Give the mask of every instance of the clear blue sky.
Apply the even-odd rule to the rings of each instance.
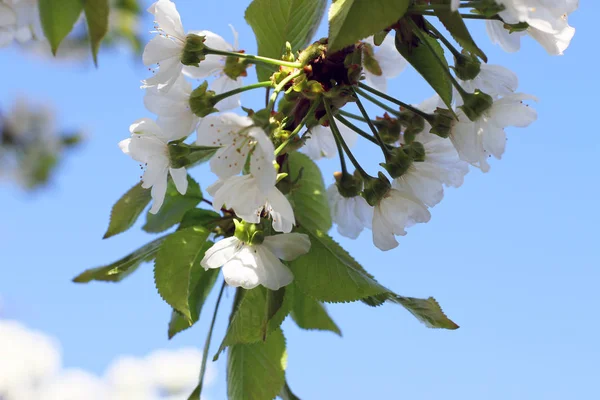
[[[471,24],[490,61],[516,70],[521,82],[520,90],[540,97],[538,121],[528,129],[510,129],[505,157],[486,175],[473,169],[462,188],[447,190],[444,201],[433,209],[430,223],[411,228],[396,250],[383,253],[374,248],[368,232],[355,241],[338,238],[380,281],[401,294],[418,297],[435,296],[461,328],[456,331],[428,330],[400,307],[388,305],[373,310],[359,303],[329,306],[330,312],[343,331],[343,340],[332,334],[300,331],[288,320],[284,324],[289,354],[288,380],[302,399],[583,399],[597,396],[600,321],[595,317],[600,307],[600,261],[597,244],[600,217],[596,200],[599,196],[597,98],[600,85],[597,69],[597,18],[600,8],[596,1],[586,1],[570,20],[578,31],[565,57],[549,57],[533,40],[526,40],[521,53],[507,54],[491,45],[480,22]],[[143,108],[140,80],[147,76],[147,69],[128,55],[106,52],[100,56],[100,68],[47,62],[7,49],[0,51],[2,82],[0,104],[5,108],[17,93],[51,101],[59,112],[63,127],[86,127],[91,139],[65,162],[53,187],[32,196],[4,184],[0,189],[0,295],[4,298],[6,317],[17,319],[62,341],[66,365],[102,373],[113,357],[122,354],[143,355],[158,347],[203,346],[214,293],[199,324],[168,343],[165,333],[170,311],[155,291],[150,263],[121,284],[73,285],[71,278],[86,268],[110,263],[153,238],[137,228],[103,242],[111,205],[139,179],[139,166],[119,151],[117,142],[128,136],[128,126],[134,119],[152,115]],[[215,2],[179,1],[185,29],[210,29],[231,40],[228,22],[239,30],[241,47],[253,53],[256,43],[242,17],[246,1]],[[413,71],[406,71],[389,88],[407,102],[417,102],[433,94]],[[206,393],[212,399],[225,399],[225,357],[221,357],[218,383]],[[217,347],[224,329],[233,292],[229,290],[213,343]],[[374,163],[378,152],[364,145],[357,153],[363,161]],[[214,180],[205,167],[191,172],[205,187]],[[328,182],[338,162],[322,162]],[[245,105],[252,106],[253,96],[245,96]]]

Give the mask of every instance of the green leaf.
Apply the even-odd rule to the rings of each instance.
[[[155,260],[154,276],[157,289],[162,298],[172,307],[179,312],[192,324],[193,320],[189,302],[192,284],[192,270],[196,274],[195,279],[199,279],[200,274],[198,265],[209,245],[207,239],[210,232],[200,227],[192,227],[172,233],[161,246]]]
[[[400,54],[415,68],[440,96],[447,106],[451,109],[452,97],[452,84],[448,76],[448,66],[447,61],[444,55],[444,51],[440,44],[426,32],[421,31],[426,43],[419,41],[415,44],[410,40],[403,40],[402,36],[398,30],[395,37],[395,45]],[[436,58],[442,62],[443,66],[440,63]],[[418,40],[415,37],[411,39]]]
[[[119,282],[137,269],[141,263],[152,261],[159,249],[162,243],[168,236],[167,235],[154,240],[123,258],[109,265],[91,269],[85,271],[73,279],[73,282],[80,283],[87,283],[91,281]]]
[[[285,172],[287,172],[292,182],[298,180],[297,187],[293,187],[288,197],[293,207],[296,220],[300,225],[310,230],[318,230],[326,232],[332,227],[332,221],[322,174],[318,166],[307,156],[301,153],[294,152],[289,155]]]
[[[331,237],[320,231],[311,232],[302,228],[297,231],[308,234],[311,242],[311,248],[309,253],[298,258],[289,264],[294,274],[294,280],[296,287],[309,296],[317,300],[325,302],[349,302],[388,292],[386,288],[381,285],[337,243]]]
[[[151,199],[151,195],[150,190],[142,188],[140,182],[123,195],[112,208],[111,213],[109,226],[103,237],[105,239],[123,232],[129,229],[134,224],[141,213],[149,203]]]
[[[233,312],[228,329],[219,349],[213,360],[216,360],[221,352],[227,347],[240,343],[254,343],[260,341],[264,341],[274,331],[279,327],[291,310],[293,303],[294,289],[293,285],[289,285],[275,292],[260,286],[250,290],[243,290],[243,294],[238,305]]]
[[[213,211],[199,208],[194,208],[187,211],[182,218],[178,229],[181,230],[193,226],[203,226],[208,228],[212,227],[224,218],[221,215]]]
[[[442,310],[438,302],[432,297],[424,299],[400,296],[392,292],[389,292],[382,295],[379,295],[364,299],[363,302],[371,306],[378,306],[382,304],[386,301],[402,305],[404,307],[420,321],[428,327],[454,330],[460,327],[447,317]]]
[[[267,400],[274,399],[280,392],[285,382],[285,371],[286,345],[282,331],[278,329],[269,336],[266,341],[252,344],[238,344],[229,348],[227,366],[228,400]]]
[[[258,55],[278,59],[284,54],[286,47],[286,42],[290,43],[293,51],[301,50],[309,43],[323,16],[327,1],[323,0],[254,0],[248,7],[245,14],[245,19],[252,28],[256,37],[258,48]],[[271,74],[275,71],[274,67],[270,68],[262,65],[257,65],[258,81],[268,80]]]
[[[434,9],[434,12],[440,21],[446,28],[457,42],[466,50],[479,56],[483,61],[487,63],[487,57],[483,51],[477,46],[464,22],[462,17],[459,12],[453,12],[449,10]],[[450,5],[451,0],[431,0],[430,4],[445,4]]]
[[[217,146],[189,146],[190,154],[186,158],[189,164],[187,167],[188,168],[201,164],[210,160],[210,159],[216,152],[221,147]]]
[[[411,0],[334,0],[329,11],[329,51],[334,52],[339,50],[371,35],[373,35],[387,28],[395,23],[405,15]]]
[[[157,214],[147,212],[146,223],[142,228],[145,232],[156,233],[163,232],[181,221],[183,217],[189,210],[194,208],[203,198],[200,187],[197,182],[188,175],[188,188],[185,195],[181,195],[177,190],[172,180],[169,181],[164,202]]]
[[[202,308],[206,299],[212,290],[220,272],[218,269],[212,269],[206,270],[198,263],[193,264],[190,274],[189,292],[188,301],[191,318],[191,321],[180,313],[174,310],[169,324],[168,335],[170,339],[178,333],[194,325],[199,320]],[[202,254],[212,246],[213,242],[205,242]]]
[[[298,326],[303,329],[312,330],[332,331],[341,337],[341,332],[339,328],[329,315],[324,305],[318,301],[311,298],[303,294],[300,290],[296,290],[291,315]]]
[[[284,384],[284,386],[279,394],[279,398],[280,396],[282,400],[302,400],[294,394],[291,390],[286,380]]]
[[[91,48],[94,61],[97,67],[97,56],[101,41],[108,32],[109,24],[109,0],[83,0],[83,8],[86,18]]]
[[[50,44],[52,52],[55,56],[58,48],[63,39],[70,33],[79,17],[83,8],[82,0],[39,0],[39,11],[40,19],[44,33]]]

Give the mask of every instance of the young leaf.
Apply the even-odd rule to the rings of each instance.
[[[290,266],[294,274],[294,281],[297,288],[314,299],[325,302],[349,302],[388,292],[386,288],[381,285],[337,243],[331,237],[320,231],[311,232],[302,228],[297,231],[308,234],[311,242],[310,252],[291,262]]]
[[[293,187],[288,197],[293,207],[296,220],[302,226],[310,230],[318,230],[326,232],[331,228],[332,224],[331,216],[322,174],[318,166],[307,156],[301,153],[294,152],[289,155],[285,172],[288,173],[292,182],[298,180],[297,187]]]
[[[369,36],[377,33],[392,25],[404,16],[411,2],[410,0],[334,0],[329,11],[329,51],[334,52],[339,50]]]
[[[191,227],[174,233],[167,238],[161,246],[156,257],[154,272],[155,283],[159,293],[164,300],[187,319],[191,324],[194,322],[190,308],[189,300],[192,284],[191,279],[193,270],[195,274],[194,278],[199,279],[200,275],[199,268],[195,268],[200,262],[207,248],[207,239],[210,231],[199,227]]]
[[[151,199],[151,195],[150,190],[142,188],[139,182],[116,202],[111,211],[110,221],[109,226],[103,238],[105,239],[123,232],[129,229],[134,224],[141,213],[149,203]]]
[[[293,51],[300,50],[309,43],[324,14],[327,0],[254,0],[248,7],[245,14],[245,19],[252,28],[256,37],[258,48],[258,55],[278,59],[285,53],[286,42],[290,43]],[[258,79],[262,81],[268,80],[274,69],[260,65],[257,69]]]
[[[303,294],[300,290],[296,290],[291,315],[298,326],[303,329],[312,330],[332,331],[341,337],[341,332],[339,328],[329,315],[324,305],[318,301],[311,298]]]
[[[211,227],[213,226],[222,219],[221,215],[211,210],[204,209],[198,208],[193,208],[185,213],[178,228],[179,230],[187,228],[193,226],[198,226]]]
[[[263,340],[279,327],[292,308],[294,291],[293,290],[293,285],[289,285],[274,293],[262,286],[252,289],[243,291],[243,295],[238,305],[234,310],[228,329],[220,347],[214,359],[216,360],[221,352],[229,346],[241,343],[254,343]],[[277,304],[273,304],[275,300]]]
[[[227,383],[229,400],[267,400],[274,399],[280,392],[285,382],[284,362],[286,345],[284,336],[279,328],[269,336],[265,342],[259,342],[251,344],[237,344],[229,348],[227,364]]]
[[[447,317],[442,310],[438,302],[432,296],[427,299],[422,299],[400,296],[392,292],[389,292],[382,295],[373,296],[362,300],[366,304],[375,307],[380,305],[387,301],[401,305],[407,309],[415,317],[429,328],[437,328],[454,330],[460,327]]]
[[[423,77],[440,96],[447,106],[451,109],[452,95],[452,84],[447,74],[448,66],[447,61],[444,55],[444,51],[438,41],[431,37],[426,32],[422,32],[426,43],[420,41],[415,45],[407,41],[404,41],[399,31],[398,31],[395,37],[395,44],[398,51]],[[442,61],[443,67],[440,63],[436,58]]]
[[[487,63],[487,57],[483,51],[476,44],[464,22],[459,12],[434,8],[434,13],[456,41],[466,50],[479,56],[483,61]],[[450,5],[451,0],[431,0],[430,4],[443,4]]]
[[[50,44],[52,52],[55,56],[58,48],[63,39],[71,32],[75,23],[78,19],[83,7],[81,0],[39,0],[39,11],[40,19],[44,33]]]
[[[279,398],[280,396],[282,400],[300,400],[291,390],[286,380],[284,384],[284,386],[279,394]]]
[[[159,249],[161,244],[169,235],[167,235],[154,240],[123,258],[109,265],[91,269],[85,271],[73,279],[73,282],[80,283],[87,283],[93,280],[97,281],[118,282],[128,276],[137,269],[141,263],[152,261]]]
[[[108,32],[109,22],[109,0],[83,0],[83,8],[86,18],[90,43],[94,62],[97,67],[97,56],[101,41]]]
[[[177,190],[172,180],[169,181],[164,202],[157,214],[147,213],[146,223],[142,228],[145,232],[156,233],[161,232],[180,222],[186,212],[195,207],[203,198],[200,187],[197,182],[188,175],[188,188],[185,195],[181,195]]]

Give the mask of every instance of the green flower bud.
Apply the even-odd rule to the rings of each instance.
[[[322,39],[307,47],[306,49],[301,52],[297,60],[304,66],[308,65],[311,62],[315,60],[320,57],[323,58],[325,57],[327,49],[327,39]]]
[[[205,51],[206,48],[204,44],[205,36],[201,36],[193,34],[188,34],[186,37],[186,41],[184,47],[183,53],[181,57],[181,64],[186,65],[199,66],[199,63],[205,59],[206,52]]]
[[[359,196],[363,186],[363,181],[359,174],[350,175],[349,173],[336,172],[334,175],[339,194],[345,197],[349,198]]]
[[[403,149],[406,153],[412,160],[417,162],[421,162],[425,161],[426,156],[426,152],[424,147],[422,143],[414,141],[409,145],[403,147]]]
[[[379,164],[386,169],[392,178],[397,178],[403,175],[410,167],[413,161],[410,155],[405,152],[403,148],[398,147],[391,150],[391,154],[385,163]]]
[[[458,78],[465,81],[474,79],[479,75],[481,68],[481,62],[476,58],[465,54],[455,57],[455,72]]]
[[[208,83],[209,82],[205,81],[192,92],[189,100],[190,108],[193,113],[199,117],[205,117],[210,114],[219,111],[214,107],[215,103],[213,99],[215,96],[215,92],[211,90],[208,90]]]
[[[225,66],[223,70],[224,74],[228,76],[231,80],[236,80],[240,77],[247,77],[247,69],[249,65],[246,61],[240,58],[232,56],[228,56],[226,59]]]
[[[387,144],[391,144],[396,142],[399,140],[402,126],[397,118],[391,118],[386,112],[383,117],[377,117],[374,124],[378,130],[379,135],[383,142]]]
[[[300,93],[305,97],[312,100],[318,99],[325,91],[324,87],[320,82],[313,80],[308,80],[306,75],[302,75],[294,80],[293,91]]]
[[[413,140],[416,135],[424,130],[425,125],[425,121],[423,117],[409,110],[401,111],[399,119],[400,123],[405,127],[404,132],[404,137],[406,142],[409,143]]]
[[[462,96],[463,98],[464,104],[460,107],[471,121],[475,121],[486,111],[492,107],[493,103],[493,98],[489,95],[479,90],[475,90],[475,92],[470,94],[466,94]]]
[[[388,193],[391,188],[391,184],[387,178],[383,173],[379,172],[378,174],[378,178],[373,178],[365,179],[364,185],[363,196],[366,200],[368,204],[372,206],[376,206],[384,196]]]
[[[344,60],[344,65],[347,70],[348,81],[352,83],[358,83],[361,77],[362,73],[362,52],[360,48],[356,48],[355,50],[347,55]]]
[[[521,23],[513,24],[504,24],[504,28],[510,31],[508,32],[511,33],[526,31],[529,27],[529,24],[525,22],[519,22]]]
[[[362,51],[363,60],[363,64],[366,70],[373,74],[373,75],[380,76],[383,74],[381,67],[378,62],[374,56],[374,51],[372,46],[367,43],[363,43],[361,47]]]
[[[452,111],[448,109],[437,108],[433,114],[433,118],[429,122],[432,127],[430,132],[439,136],[445,138],[449,137],[453,125],[455,120]]]
[[[259,225],[245,222],[234,219],[235,230],[234,236],[241,241],[247,244],[252,245],[258,245],[263,243],[265,236]]]

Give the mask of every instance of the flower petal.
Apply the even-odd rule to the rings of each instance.
[[[188,187],[187,171],[186,171],[185,167],[175,169],[170,167],[169,171],[171,175],[176,188],[180,194],[185,195]]]
[[[200,264],[206,269],[212,268],[213,269],[221,267],[235,256],[241,248],[242,244],[235,236],[222,239],[217,242],[206,251],[204,256]]]
[[[286,266],[267,248],[263,245],[256,245],[258,246],[253,246],[257,256],[258,266],[257,271],[259,275],[260,284],[269,289],[273,290],[277,290],[289,284],[293,281],[293,272]]]
[[[279,258],[286,261],[291,261],[309,252],[310,251],[311,243],[308,235],[297,233],[286,233],[266,237],[262,245],[267,248],[275,255]]]

